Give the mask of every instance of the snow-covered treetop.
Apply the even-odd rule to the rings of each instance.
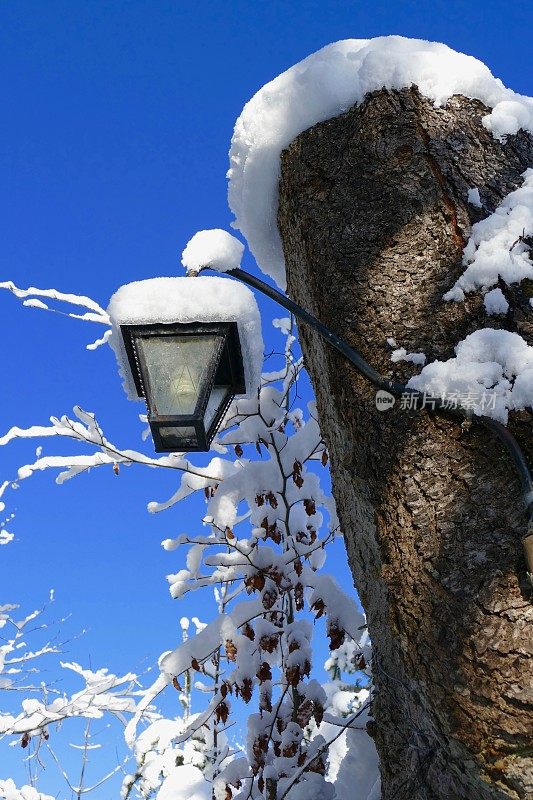
[[[285,272],[282,248],[276,222],[281,153],[297,135],[319,122],[338,115],[362,100],[366,93],[384,88],[397,90],[415,84],[422,94],[439,106],[445,104],[450,97],[457,94],[481,101],[493,111],[483,118],[483,123],[498,139],[515,133],[522,128],[533,132],[533,99],[519,95],[504,86],[483,63],[472,57],[456,52],[443,44],[395,36],[365,40],[346,40],[331,44],[311,55],[262,87],[246,105],[236,123],[231,146],[228,195],[230,208],[235,215],[234,227],[242,232],[261,269],[275,280],[281,288],[285,288]]]
[[[110,300],[108,312],[112,325],[113,332],[109,341],[115,352],[126,392],[131,399],[138,399],[119,325],[136,324],[210,322],[237,321],[243,357],[247,396],[253,395],[260,384],[260,376],[263,357],[263,346],[260,315],[254,295],[247,287],[237,281],[216,276],[157,278],[130,283],[120,287]]]

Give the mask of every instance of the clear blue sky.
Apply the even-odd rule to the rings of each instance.
[[[204,2],[46,0],[7,1],[0,5],[2,109],[0,159],[1,213],[0,280],[91,295],[103,305],[121,283],[152,276],[180,274],[179,254],[192,233],[201,228],[228,227],[231,218],[226,201],[227,152],[234,122],[245,102],[264,83],[321,46],[341,38],[362,38],[393,33],[441,41],[483,60],[506,85],[529,94],[532,15],[529,0],[509,2],[436,0],[429,2],[331,2]],[[99,470],[56,488],[50,474],[35,477],[6,499],[18,514],[11,527],[18,541],[0,550],[0,601],[36,606],[53,586],[58,593],[57,616],[70,611],[72,631],[89,626],[89,634],[72,645],[70,657],[119,670],[139,669],[177,641],[179,616],[191,612],[170,601],[163,575],[178,568],[177,556],[161,552],[159,540],[186,530],[197,518],[200,506],[152,516],[144,512],[148,500],[166,498],[174,489],[174,477],[133,468],[116,476]],[[46,422],[50,415],[69,412],[75,403],[96,412],[109,436],[125,446],[137,444],[139,408],[125,400],[109,348],[90,353],[83,348],[99,332],[90,325],[21,307],[8,293],[0,295],[2,334],[1,429]],[[0,482],[33,456],[33,445],[21,444],[0,452]],[[265,323],[279,311],[263,303]],[[339,558],[336,567],[345,584],[350,578]],[[44,453],[61,452],[48,442]]]

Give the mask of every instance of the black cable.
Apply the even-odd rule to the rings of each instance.
[[[352,363],[360,373],[366,377],[376,386],[392,393],[400,393],[405,388],[400,384],[394,383],[380,375],[362,356],[315,317],[286,296],[263,281],[241,269],[238,268],[227,272],[231,275],[266,295],[284,307],[298,318],[306,322]]]
[[[308,324],[352,363],[359,372],[370,380],[372,384],[397,396],[408,393],[423,401],[427,395],[399,383],[388,380],[378,372],[355,350],[320,321],[285,295],[262,280],[239,268],[228,270],[228,274],[266,295]],[[487,416],[473,414],[461,416],[463,420],[472,420],[482,425],[495,434],[509,453],[516,468],[524,493],[524,501],[527,507],[528,517],[528,530],[523,540],[529,572],[533,574],[533,479],[524,454],[517,441],[507,428],[499,422]],[[450,412],[439,398],[435,398],[435,411],[444,412],[449,416]],[[452,416],[460,416],[457,412]]]

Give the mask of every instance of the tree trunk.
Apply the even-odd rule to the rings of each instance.
[[[514,467],[502,445],[478,425],[464,431],[459,423],[424,411],[375,410],[375,389],[310,329],[301,326],[301,342],[316,393],[321,427],[330,452],[334,493],[356,585],[368,617],[376,691],[372,732],[380,757],[384,800],[533,798],[532,685],[532,606],[520,541],[525,532],[525,511]],[[506,317],[487,317],[479,291],[468,296],[465,303],[444,303],[441,298],[462,272],[461,257],[473,222],[490,214],[505,195],[522,184],[520,175],[533,161],[533,137],[521,132],[500,144],[482,127],[481,117],[489,111],[479,102],[456,96],[443,108],[435,108],[414,89],[370,93],[362,104],[301,134],[283,154],[278,221],[286,258],[289,294],[355,347],[382,373],[403,381],[416,371],[412,364],[390,362],[389,336],[408,351],[423,351],[430,360],[452,358],[454,344],[479,327],[503,327],[518,332],[532,345],[531,286],[502,287],[511,307]],[[533,437],[530,413],[514,414],[510,427],[533,464]],[[467,190],[479,186],[484,209],[467,204]]]

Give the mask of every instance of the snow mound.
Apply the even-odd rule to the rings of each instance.
[[[109,342],[115,352],[126,392],[130,399],[139,399],[132,378],[120,328],[122,324],[186,323],[194,322],[237,321],[243,357],[247,396],[253,396],[259,386],[263,359],[263,345],[260,316],[254,294],[240,282],[223,277],[213,276],[156,278],[130,283],[120,287],[110,300],[108,312],[112,325],[112,333]]]
[[[509,410],[522,410],[533,407],[533,349],[517,333],[488,328],[475,331],[455,346],[456,357],[445,361],[434,361],[423,368],[420,374],[411,378],[406,386],[456,404],[475,413],[491,417],[506,424]]]
[[[483,208],[478,187],[473,187],[468,189],[467,198],[468,203],[478,208]]]
[[[445,301],[463,301],[465,293],[481,288],[486,289],[496,284],[500,276],[507,284],[518,283],[526,278],[533,278],[533,264],[529,255],[529,247],[523,240],[533,235],[533,167],[523,173],[524,184],[506,196],[493,214],[473,225],[471,235],[464,250],[463,263],[467,268],[454,285],[444,296]]]
[[[486,310],[489,315],[493,315],[506,314],[509,308],[509,304],[500,288],[495,288],[484,295],[484,305]]]
[[[405,348],[398,348],[393,351],[390,357],[392,362],[396,363],[402,361],[410,362],[416,365],[424,365],[427,359],[425,354],[421,352],[408,353]]]
[[[238,239],[222,229],[211,229],[197,232],[188,242],[182,254],[181,262],[186,269],[197,272],[203,267],[209,267],[220,272],[226,272],[240,267],[244,250],[244,246]]]
[[[165,778],[161,787],[157,795],[158,800],[177,800],[180,798],[187,798],[187,800],[211,800],[212,796],[212,787],[205,779],[199,768],[189,764],[177,766],[169,776]]]
[[[0,780],[0,800],[54,800],[51,796],[43,794],[38,791],[32,786],[26,785],[18,789],[12,779],[8,779],[6,780]]]
[[[384,88],[397,89],[417,85],[421,93],[440,107],[452,96],[458,94],[481,101],[493,110],[482,121],[495,137],[502,138],[523,128],[533,132],[533,99],[516,94],[493,76],[487,67],[475,58],[456,52],[443,44],[395,36],[366,40],[344,40],[327,46],[303,60],[261,88],[245,106],[236,123],[231,144],[228,197],[230,207],[235,216],[234,227],[242,232],[261,269],[268,274],[284,289],[286,281],[282,248],[277,226],[278,184],[280,173],[280,153],[297,135],[317,123],[336,116],[362,100],[366,93]]]

